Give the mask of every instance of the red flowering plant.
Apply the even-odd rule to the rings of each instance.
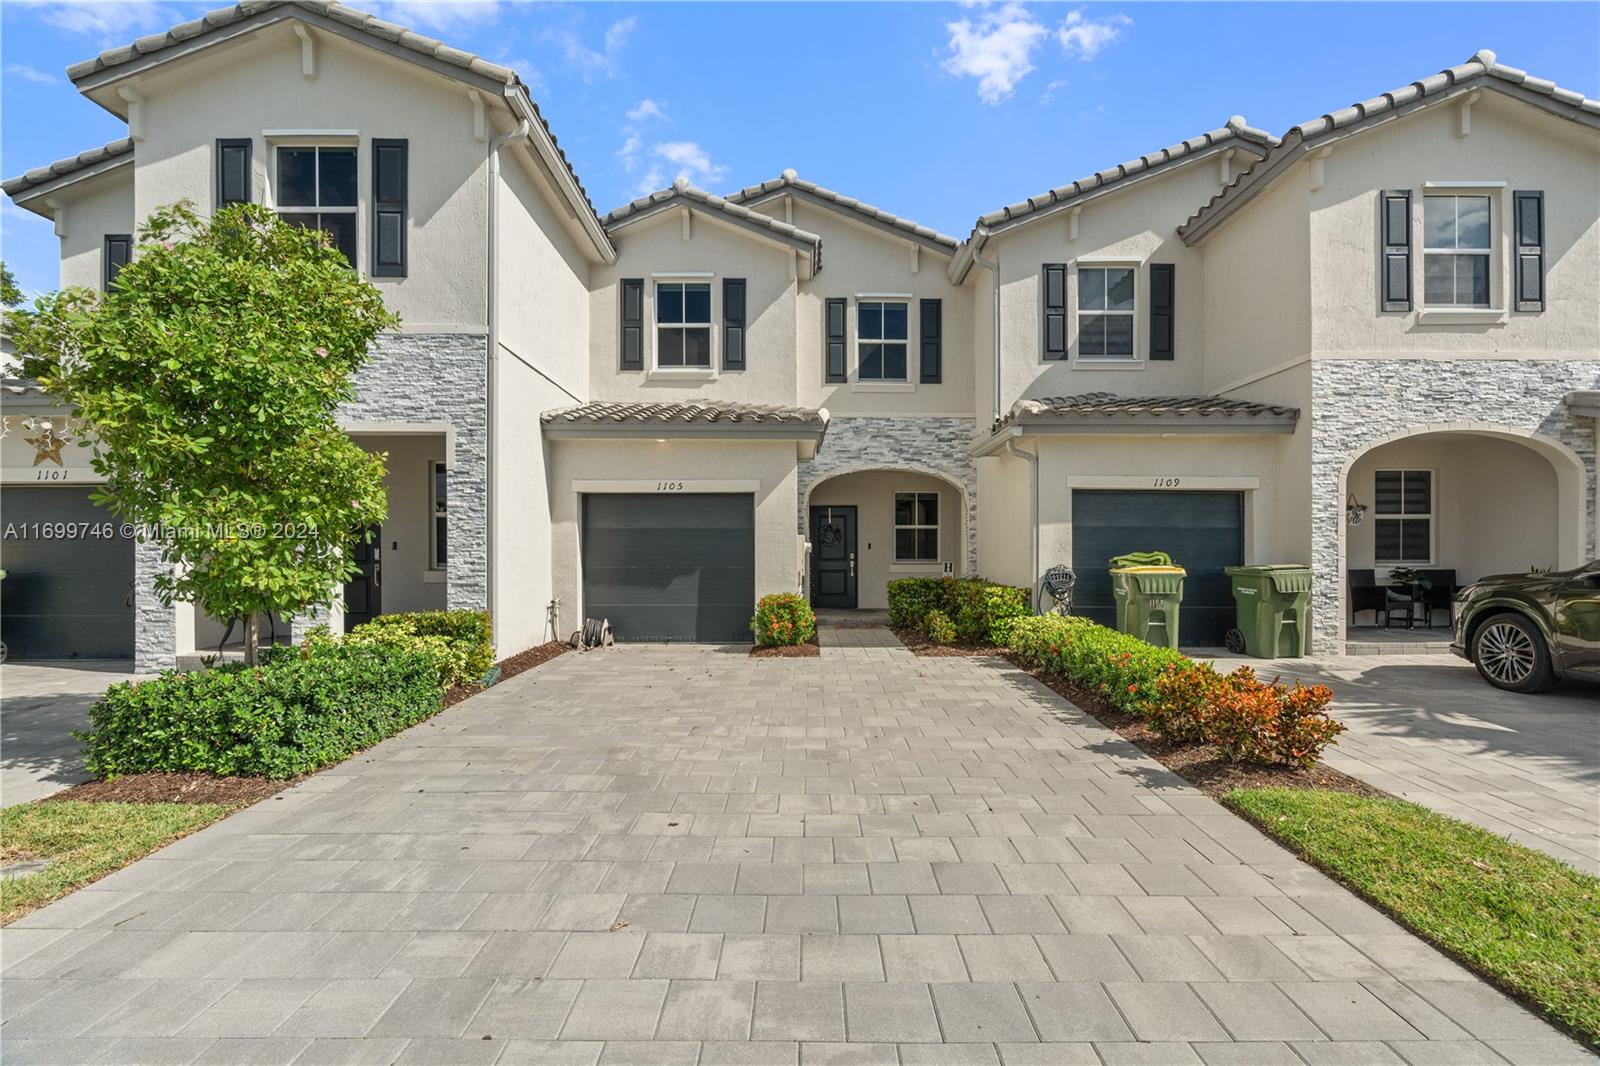
[[[790,593],[764,595],[760,600],[750,626],[759,645],[798,645],[810,642],[815,635],[815,615],[810,605],[800,596]]]

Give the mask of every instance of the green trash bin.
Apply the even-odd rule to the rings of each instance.
[[[1306,656],[1309,649],[1309,607],[1313,573],[1309,567],[1296,564],[1225,566],[1224,571],[1231,579],[1237,614],[1237,627],[1226,634],[1226,645],[1229,651],[1264,658],[1294,658]]]
[[[1113,566],[1110,570],[1118,630],[1138,637],[1154,645],[1173,648],[1178,646],[1180,608],[1186,571],[1182,567],[1170,564],[1163,565],[1141,565]]]

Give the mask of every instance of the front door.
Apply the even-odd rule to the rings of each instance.
[[[352,557],[360,571],[346,583],[344,595],[345,609],[345,631],[381,615],[381,526],[374,525],[365,530],[353,546]]]
[[[810,515],[811,565],[811,603],[814,608],[854,609],[858,606],[857,587],[857,511],[855,506],[812,506]]]

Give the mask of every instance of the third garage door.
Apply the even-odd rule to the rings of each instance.
[[[1180,617],[1180,643],[1186,646],[1221,647],[1226,631],[1234,625],[1235,609],[1229,580],[1221,568],[1243,562],[1243,494],[1228,492],[1074,490],[1072,497],[1072,566],[1077,575],[1073,611],[1105,625],[1115,625],[1115,609],[1108,572],[1109,558],[1132,551],[1164,550],[1188,571]]]
[[[592,494],[584,496],[582,540],[584,615],[609,619],[618,641],[750,642],[753,638],[749,625],[754,608],[754,501],[752,495],[696,494],[649,495],[629,494]]]

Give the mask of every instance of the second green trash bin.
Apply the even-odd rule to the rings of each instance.
[[[1130,565],[1114,566],[1109,570],[1116,607],[1117,629],[1158,646],[1178,648],[1179,614],[1186,572],[1181,566],[1169,565]]]
[[[1297,564],[1226,566],[1223,571],[1231,578],[1237,613],[1237,627],[1227,633],[1226,642],[1230,651],[1262,658],[1296,658],[1305,656],[1309,649],[1309,605],[1313,574],[1308,567]]]

